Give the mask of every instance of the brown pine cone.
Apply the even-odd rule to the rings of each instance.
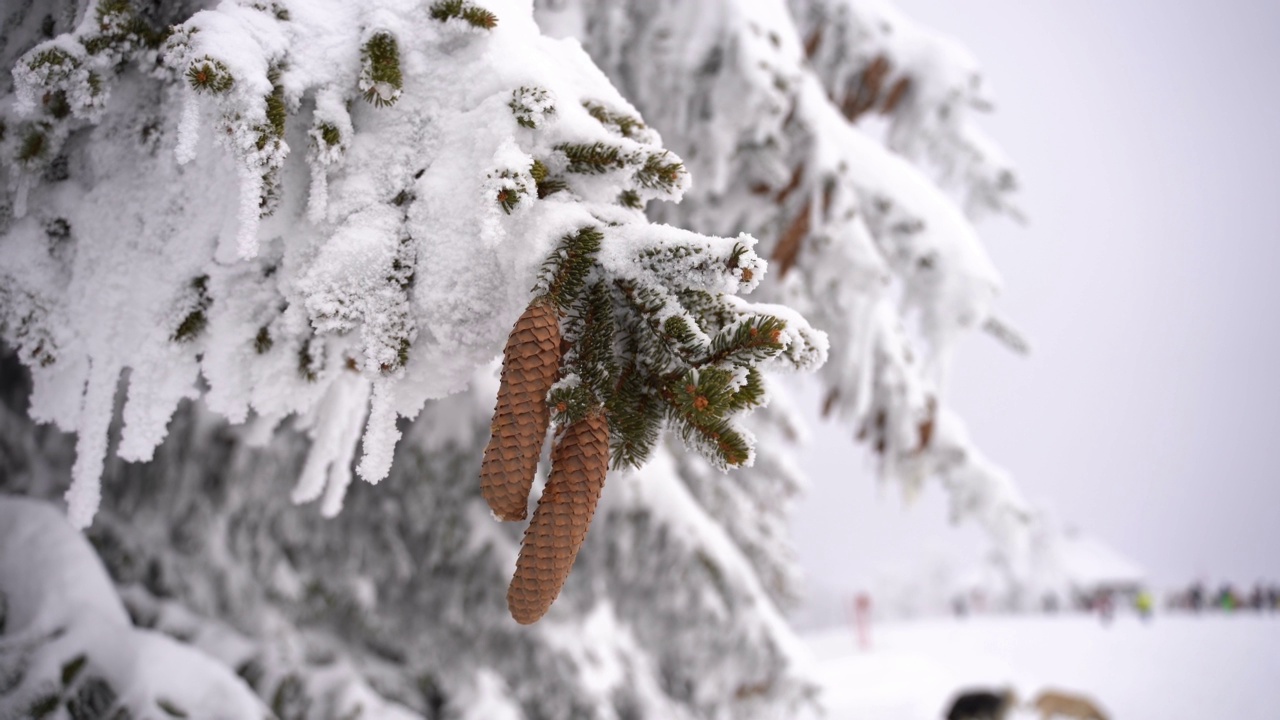
[[[552,454],[552,472],[524,538],[515,574],[508,591],[508,605],[513,618],[521,624],[531,624],[543,616],[559,594],[585,538],[603,486],[609,462],[609,427],[602,410],[597,409],[569,427],[557,443]]]
[[[534,300],[516,322],[505,347],[500,385],[491,431],[491,438],[485,450],[481,470],[481,492],[495,515],[503,521],[523,520],[527,515],[527,503],[549,421],[546,395],[556,381],[560,358],[561,340],[557,309],[545,297]]]

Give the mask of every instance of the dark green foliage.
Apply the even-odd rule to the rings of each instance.
[[[47,149],[48,141],[46,133],[42,126],[34,125],[29,127],[19,143],[16,159],[20,164],[30,165],[45,155]]]
[[[633,116],[620,113],[612,113],[602,105],[588,101],[582,104],[590,115],[602,124],[624,137],[632,138],[642,131],[646,129],[646,125],[639,119]]]
[[[262,681],[265,677],[265,670],[260,659],[256,657],[252,657],[239,665],[236,669],[236,674],[252,689],[257,693],[260,691]]]
[[[290,21],[290,16],[288,10],[277,2],[271,2],[270,4],[260,3],[255,3],[251,6],[257,10],[273,15],[277,20],[284,21]]]
[[[647,460],[657,443],[664,423],[670,424],[688,445],[722,468],[741,465],[751,459],[751,437],[734,424],[735,415],[763,404],[766,390],[758,366],[788,349],[784,321],[730,301],[723,296],[700,290],[671,291],[682,282],[681,274],[735,273],[747,262],[747,248],[739,243],[729,252],[715,252],[705,245],[673,243],[638,250],[633,262],[640,274],[634,279],[613,276],[596,263],[607,229],[587,227],[562,239],[545,263],[533,293],[551,300],[564,318],[561,378],[547,396],[554,422],[563,428],[602,406],[609,420],[611,463],[614,468],[637,467]],[[535,178],[546,170],[534,168]]]
[[[727,363],[744,366],[756,364],[774,356],[785,348],[780,338],[786,323],[776,317],[765,315],[757,315],[745,319],[717,334],[712,341],[709,355],[703,364],[720,364]]]
[[[268,71],[268,79],[272,86],[272,91],[264,97],[265,113],[267,122],[256,127],[257,137],[256,146],[259,151],[272,147],[279,147],[283,142],[286,129],[287,109],[281,75],[282,69],[279,64],[272,64]],[[279,167],[270,167],[262,176],[262,189],[259,201],[260,217],[267,217],[274,213],[279,204],[281,192]]]
[[[308,339],[299,347],[298,354],[298,370],[300,376],[309,382],[315,382],[318,378],[318,374],[323,365],[323,358],[315,356],[319,353],[313,352],[313,339]],[[323,344],[319,347],[323,348]]]
[[[116,704],[117,694],[106,680],[97,676],[92,676],[85,679],[72,697],[67,700],[66,705],[71,720],[98,720],[107,716],[107,712]]]
[[[485,9],[465,0],[441,0],[431,6],[430,13],[432,18],[443,22],[455,18],[460,19],[477,28],[489,30],[495,27],[498,21],[497,16]]]
[[[617,147],[598,142],[589,144],[565,144],[557,145],[555,149],[563,153],[568,160],[568,172],[588,174],[598,174],[623,168],[627,163],[627,158]]]
[[[410,340],[406,337],[399,338],[397,349],[397,361],[399,367],[403,367],[407,364],[409,357],[409,352],[411,345]]]
[[[426,720],[441,720],[444,714],[447,698],[435,677],[429,674],[423,674],[418,681],[418,689],[422,697],[426,712],[425,716]]]
[[[519,203],[520,193],[515,190],[504,188],[499,191],[496,198],[505,213],[509,214]]]
[[[630,208],[640,210],[644,210],[644,203],[636,191],[628,189],[621,192],[618,197],[617,204]]]
[[[534,129],[539,127],[538,118],[542,115],[555,114],[555,107],[548,102],[549,94],[545,89],[535,87],[531,88],[522,86],[513,92],[512,100],[508,103],[518,124],[525,128]],[[545,104],[546,107],[535,107],[535,105],[540,106]]]
[[[386,32],[381,32],[372,36],[365,44],[362,50],[364,99],[379,108],[394,105],[403,86],[403,81],[398,43],[394,36]],[[394,92],[390,94],[384,94],[381,89],[386,86],[393,88]]]
[[[331,147],[339,144],[341,140],[340,130],[337,127],[329,123],[322,123],[319,128],[321,138],[325,144]]]
[[[7,125],[3,119],[0,119],[0,142],[3,142],[6,136],[7,130]]]
[[[8,604],[7,595],[0,590],[0,635],[4,634],[6,629],[8,610]]]
[[[268,217],[278,208],[281,196],[281,188],[278,168],[272,168],[263,174],[261,195],[259,199],[259,217]]]
[[[164,36],[162,32],[157,32],[140,17],[129,0],[101,0],[98,5],[96,15],[97,24],[96,32],[84,37],[82,41],[87,52],[93,56],[108,50],[124,52],[140,47],[157,47]]]
[[[47,717],[57,711],[61,700],[57,694],[49,694],[40,697],[33,701],[28,707],[27,713],[29,718],[36,720]]]
[[[71,659],[62,666],[61,673],[61,682],[64,687],[69,686],[76,678],[84,667],[87,662],[87,657],[82,654]]]
[[[600,248],[603,235],[598,228],[587,226],[571,235],[565,236],[552,254],[543,264],[535,290],[538,295],[544,295],[564,313],[568,311],[584,287],[588,274],[595,265],[595,257]]]
[[[273,64],[268,73],[268,78],[272,85],[272,92],[265,99],[267,120],[271,134],[277,138],[283,138],[286,128],[287,111],[284,94],[284,90],[281,80],[281,67]]]
[[[672,190],[678,185],[685,172],[683,165],[680,161],[670,159],[670,154],[664,151],[647,156],[644,163],[636,172],[636,180],[646,187]]]
[[[274,342],[267,326],[262,326],[255,337],[254,342],[254,348],[256,353],[260,355],[269,351],[272,347]]]
[[[185,316],[171,336],[171,341],[181,343],[189,342],[199,336],[205,329],[207,325],[206,312],[213,301],[207,293],[208,275],[202,275],[192,280],[190,286],[194,296],[193,307]]]
[[[218,60],[206,56],[202,60],[192,63],[185,74],[190,85],[197,91],[219,94],[229,91],[234,84],[234,79],[225,64]]]
[[[46,93],[42,99],[42,104],[46,113],[55,119],[59,120],[64,119],[71,114],[71,108],[65,90],[60,89],[49,93]]]
[[[659,394],[649,384],[646,377],[633,362],[622,370],[615,391],[606,406],[610,425],[611,443],[611,464],[614,469],[641,466],[649,456],[659,439],[665,412],[665,406]]]
[[[550,177],[548,167],[540,160],[534,159],[531,169],[531,174],[535,181],[539,199],[544,198],[550,195],[567,189],[567,184],[561,179]]]
[[[189,717],[187,712],[172,701],[164,698],[159,698],[155,701],[157,706],[170,717],[181,718],[185,718]]]
[[[71,237],[71,227],[69,223],[65,218],[57,217],[49,220],[44,223],[44,230],[50,241],[51,247],[55,248],[62,243],[66,242]]]
[[[51,48],[36,53],[27,63],[28,67],[33,70],[48,69],[50,80],[63,80],[69,77],[72,71],[80,67],[81,61],[62,48]]]
[[[558,423],[569,425],[581,419],[591,410],[605,405],[613,395],[618,373],[614,349],[615,329],[613,300],[606,284],[598,281],[589,286],[564,323],[564,337],[570,347],[562,362],[562,372],[573,378],[573,382],[559,386],[548,396]]]
[[[685,444],[696,449],[705,456],[719,459],[727,466],[737,466],[746,461],[750,455],[748,439],[731,422],[726,416],[731,405],[732,393],[730,386],[731,374],[718,368],[710,368],[700,371],[692,370],[684,376],[669,383],[662,389],[662,395],[667,404],[667,416]]]
[[[297,675],[289,674],[281,680],[272,696],[271,703],[271,708],[276,717],[280,720],[305,720],[309,709],[310,703],[301,680]]]
[[[525,184],[514,171],[504,170],[497,174],[497,177],[508,182],[502,182],[495,198],[506,214],[510,214],[519,203],[522,197],[527,193]]]

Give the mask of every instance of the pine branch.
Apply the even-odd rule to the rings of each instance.
[[[562,239],[555,252],[544,262],[534,293],[547,296],[562,314],[567,312],[583,289],[588,274],[594,266],[596,254],[600,251],[603,234],[594,226],[587,226]]]
[[[470,2],[463,0],[442,0],[431,6],[430,14],[433,19],[443,22],[452,19],[459,19],[479,29],[490,30],[497,26],[498,20],[497,16],[491,12]]]
[[[564,153],[569,162],[568,167],[569,172],[584,174],[600,174],[625,167],[627,160],[619,148],[599,142],[588,144],[580,144],[568,143],[557,145],[555,149]]]
[[[378,107],[388,107],[395,104],[401,93],[403,82],[397,38],[387,32],[379,32],[371,37],[362,48],[362,59],[363,67],[359,84],[365,100]]]
[[[189,84],[197,91],[215,94],[222,94],[227,92],[234,86],[234,79],[226,65],[218,60],[205,56],[202,60],[196,61],[189,66],[185,74]]]

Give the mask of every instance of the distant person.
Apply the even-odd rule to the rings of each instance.
[[[951,604],[954,616],[961,619],[965,618],[967,614],[967,607],[963,597],[954,597]]]
[[[1042,599],[1042,609],[1045,614],[1057,614],[1059,607],[1058,599],[1056,595],[1052,593],[1046,593]]]
[[[860,649],[867,650],[871,647],[870,630],[872,608],[872,601],[870,595],[865,592],[859,592],[854,600],[853,606],[855,628]]]
[[[1202,583],[1197,582],[1191,586],[1188,592],[1188,608],[1194,612],[1199,612],[1204,608],[1206,597],[1206,592]]]
[[[1233,588],[1229,585],[1223,585],[1219,591],[1215,604],[1217,607],[1225,612],[1233,612],[1239,605],[1239,600]]]
[[[1060,717],[1071,718],[1078,720],[1108,720],[1108,716],[1101,710],[1093,700],[1082,695],[1059,690],[1047,689],[1039,694],[1032,704],[1033,708],[1041,714],[1041,720]]]
[[[1140,616],[1145,621],[1151,618],[1153,611],[1154,600],[1150,592],[1146,590],[1141,590],[1137,595],[1134,602],[1135,608]]]
[[[963,691],[952,700],[945,720],[1004,720],[1009,712],[1018,704],[1016,695],[1010,687],[1003,690],[972,689]]]
[[[1248,606],[1250,610],[1259,611],[1263,611],[1267,603],[1267,594],[1260,580],[1254,587],[1248,599]]]
[[[1095,600],[1095,606],[1101,620],[1104,625],[1108,625],[1111,621],[1114,615],[1114,606],[1113,599],[1110,592],[1103,591],[1099,593]]]

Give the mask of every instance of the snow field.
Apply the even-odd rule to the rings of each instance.
[[[833,629],[807,637],[815,656],[828,720],[934,720],[943,716],[949,699],[961,688],[1013,686],[1022,700],[1031,700],[1041,689],[1053,687],[1090,696],[1115,720],[1170,720],[1182,718],[1219,718],[1225,720],[1271,720],[1280,715],[1280,615],[1243,614],[1231,616],[1156,615],[1149,624],[1133,617],[1118,617],[1109,627],[1088,616],[987,618],[958,621],[948,619],[874,626],[870,651],[860,652],[851,628]],[[1039,717],[1027,709],[1012,713],[1010,720]]]

